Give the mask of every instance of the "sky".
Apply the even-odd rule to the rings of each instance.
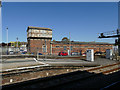
[[[26,31],[28,26],[42,27],[51,28],[53,31],[53,39],[51,40],[60,40],[64,37],[68,37],[69,39],[69,31],[71,40],[75,41],[88,42],[92,41],[99,42],[105,42],[114,43],[115,37],[113,40],[112,38],[106,39],[99,39],[98,36],[99,36],[98,33],[109,31],[117,30],[118,26],[118,3],[116,2],[69,2],[22,2],[3,2],[2,5],[2,42],[6,42],[6,29],[8,26],[8,37],[9,37],[8,41],[16,41],[17,36],[18,38],[18,40],[21,41],[27,41],[27,31]]]
[[[120,0],[3,0],[1,1],[8,2],[118,2]]]

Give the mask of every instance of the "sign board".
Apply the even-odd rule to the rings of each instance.
[[[92,49],[88,49],[86,52],[86,60],[89,61],[94,61],[94,50]]]

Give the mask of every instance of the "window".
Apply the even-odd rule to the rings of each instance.
[[[44,53],[47,52],[47,46],[43,45],[42,48]]]
[[[64,50],[67,50],[67,46],[64,46]]]
[[[74,46],[77,48],[79,48],[79,46]]]
[[[29,32],[31,32],[31,29],[29,29]]]
[[[38,38],[39,37],[42,35],[38,34]]]
[[[37,37],[37,34],[35,34],[35,37]]]
[[[56,48],[59,48],[59,46],[56,46]]]
[[[31,37],[31,34],[29,34],[29,37]]]
[[[32,34],[32,37],[34,37],[34,34]]]
[[[70,46],[70,50],[74,49],[73,48],[73,46]]]
[[[34,30],[35,33],[39,33],[39,30]]]
[[[39,31],[44,34],[47,32],[44,30]]]

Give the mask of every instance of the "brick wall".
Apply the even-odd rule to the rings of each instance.
[[[45,54],[45,52],[43,52],[43,46],[45,46],[45,39],[31,39],[29,44],[30,50],[29,52],[32,53],[36,53],[38,51],[40,53]],[[50,54],[50,44],[51,40],[50,39],[46,39],[46,46],[47,48],[46,53],[49,54]]]
[[[76,52],[80,53],[81,50],[83,54],[84,53],[85,53],[87,49],[94,49],[94,52],[98,51],[103,52],[105,52],[107,48],[108,49],[112,49],[112,46],[114,45],[110,44],[71,44],[72,48],[71,52]],[[54,44],[54,42],[51,46],[51,39],[46,39],[46,42],[47,50],[46,54],[54,54],[58,55],[58,53],[64,51],[64,52],[68,52],[69,48],[70,50],[70,45],[68,44],[58,43],[60,44]],[[28,41],[28,45],[29,43],[28,47],[31,47],[27,50],[31,53],[35,53],[36,55],[37,51],[40,53],[45,54],[45,52],[43,52],[43,47],[45,44],[45,39],[31,39],[29,40]]]
[[[110,44],[71,44],[71,46],[73,46],[72,50],[70,51],[72,52],[76,52],[80,53],[80,51],[82,51],[82,53],[86,52],[87,49],[94,49],[94,52],[98,51],[103,52],[105,52],[107,48],[108,49],[112,49],[112,46],[114,45]],[[69,44],[64,44],[60,43],[62,44],[52,44],[52,53],[57,55],[58,53],[62,51],[67,52],[68,52],[69,48],[70,50],[70,45]],[[64,49],[64,45],[65,46],[67,47],[65,51]]]

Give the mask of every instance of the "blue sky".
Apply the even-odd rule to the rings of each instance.
[[[53,40],[60,40],[64,37],[69,37],[69,33],[70,31],[71,40],[78,41],[83,41],[87,42],[91,41],[102,42],[107,42],[114,43],[114,39],[98,39],[98,33],[103,32],[116,30],[118,27],[118,7],[117,2],[109,2],[97,3],[89,2],[91,3],[85,2],[86,3],[81,2],[77,3],[79,2],[74,3],[72,2],[60,3],[46,2],[47,3],[39,2],[34,2],[30,3],[26,2],[20,3],[21,2],[16,3],[8,2],[10,3],[4,2],[2,8],[2,36],[3,42],[6,42],[6,27],[8,27],[9,33],[9,42],[12,41],[16,41],[16,37],[20,38],[19,39],[19,41],[27,41],[27,33],[26,31],[28,26],[32,26],[41,27],[51,28],[53,31]]]

